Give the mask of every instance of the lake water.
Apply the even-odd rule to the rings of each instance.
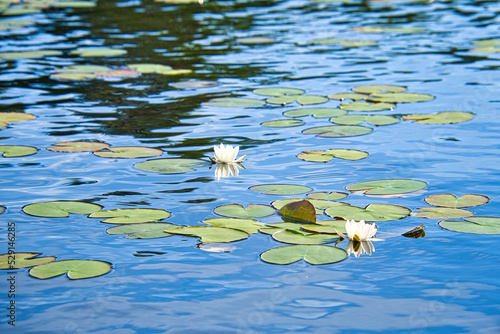
[[[0,157],[0,204],[7,209],[0,216],[0,253],[8,252],[8,223],[15,222],[15,252],[37,252],[60,260],[87,259],[110,262],[114,268],[104,276],[72,281],[64,275],[44,280],[31,277],[27,269],[15,269],[15,298],[8,297],[10,273],[1,270],[1,333],[378,333],[500,333],[499,235],[457,233],[438,226],[440,220],[410,216],[397,220],[376,222],[383,241],[374,242],[375,252],[324,265],[311,265],[303,260],[287,265],[268,264],[258,257],[267,250],[285,245],[262,233],[222,246],[225,251],[211,252],[198,248],[199,239],[176,235],[157,239],[130,239],[105,232],[112,226],[76,213],[66,218],[48,218],[26,215],[21,209],[28,204],[64,200],[91,202],[110,209],[139,208],[165,209],[173,215],[164,221],[180,225],[204,225],[201,220],[218,217],[213,208],[226,204],[264,204],[301,195],[267,195],[248,189],[259,184],[291,184],[309,186],[316,192],[347,192],[348,184],[377,179],[409,179],[427,182],[426,189],[401,196],[381,197],[353,193],[341,201],[363,208],[372,203],[401,205],[412,210],[430,206],[423,199],[434,194],[478,194],[490,197],[489,204],[468,208],[477,216],[500,216],[500,58],[498,50],[476,50],[475,41],[500,38],[500,5],[499,1],[390,1],[255,1],[233,0],[175,5],[160,2],[99,0],[94,8],[59,8],[0,19],[29,22],[1,31],[0,52],[55,50],[58,54],[0,61],[0,112],[32,113],[36,119],[11,123],[0,129],[0,145],[35,146],[39,152],[25,157]],[[333,125],[328,118],[300,117],[304,125],[283,128],[262,126],[263,122],[285,118],[284,111],[305,108],[339,108],[340,100],[311,105],[266,103],[256,107],[220,107],[203,104],[218,97],[241,97],[265,101],[269,96],[256,95],[252,90],[274,86],[304,89],[306,94],[323,96],[350,91],[356,86],[378,84],[403,86],[410,92],[433,95],[434,99],[425,102],[399,103],[391,110],[349,113],[400,116],[455,111],[474,113],[473,120],[451,124],[421,124],[407,120],[380,126],[362,123],[374,131],[360,136],[326,138],[301,133],[308,128]],[[209,159],[219,143],[240,146],[240,155],[247,155],[239,175],[217,179],[208,164],[182,174],[152,173],[133,166],[148,159],[169,158]],[[61,80],[50,76],[72,65],[99,65],[117,68],[140,63],[160,64],[193,71],[171,75],[151,73],[119,79]],[[115,146],[145,146],[164,150],[162,157],[122,159],[98,157],[90,152],[68,153],[48,151],[56,143],[68,141],[99,141]],[[304,161],[296,157],[304,151],[338,148],[369,152],[368,158],[354,161],[335,158],[327,163]],[[128,53],[109,57],[82,57],[71,52],[89,46],[123,49]],[[177,83],[205,79],[217,83],[200,88],[176,88]],[[424,223],[426,236],[415,240],[400,235]],[[10,324],[8,305],[15,301],[15,327]],[[263,223],[281,222],[277,214],[259,219]],[[264,44],[242,39],[250,37],[273,38]],[[332,219],[322,213],[317,220]],[[345,249],[345,241],[336,246]],[[326,43],[331,38],[342,40]]]

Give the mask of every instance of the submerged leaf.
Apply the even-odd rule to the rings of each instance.
[[[314,265],[329,264],[341,261],[347,258],[347,253],[342,249],[334,247],[322,245],[295,245],[291,246],[287,246],[271,249],[261,254],[260,257],[263,261],[274,264],[280,264],[284,265],[293,263],[303,259],[307,262]]]
[[[41,279],[46,279],[62,275],[66,273],[68,278],[73,280],[78,279],[90,278],[103,275],[109,272],[112,268],[111,263],[93,260],[62,260],[36,266],[29,271],[29,274],[34,277]]]
[[[310,223],[316,223],[316,210],[312,203],[307,200],[303,200],[295,202],[289,203],[283,206],[277,213],[287,220]]]
[[[31,267],[51,262],[57,258],[55,256],[43,257],[37,257],[43,253],[20,252],[22,253],[16,253],[0,254],[0,269],[15,269]]]

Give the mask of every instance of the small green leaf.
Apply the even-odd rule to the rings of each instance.
[[[38,149],[35,147],[26,146],[10,145],[0,145],[0,154],[4,157],[20,157],[32,155],[37,153]]]
[[[6,52],[0,53],[0,58],[8,60],[23,59],[38,59],[43,58],[47,56],[57,56],[62,55],[62,52],[57,50],[40,50],[38,51],[33,51],[11,52]]]
[[[477,216],[473,217],[463,218],[467,221],[443,221],[439,222],[440,226],[445,229],[457,232],[475,234],[500,234],[500,217],[494,217]]]
[[[279,210],[278,214],[288,220],[299,222],[314,223],[316,222],[316,210],[312,203],[307,200],[303,200],[295,202],[289,203],[285,205]]]
[[[76,141],[74,142],[61,142],[52,144],[57,147],[48,147],[47,150],[57,152],[88,152],[97,151],[109,148],[110,146],[109,144],[98,142]]]
[[[35,253],[27,252],[25,253],[20,253],[0,254],[0,269],[15,269],[31,267],[51,262],[57,258],[55,256],[43,257],[37,257],[43,253]]]
[[[174,174],[179,173],[183,173],[196,170],[192,167],[197,167],[208,166],[210,163],[206,161],[198,159],[169,158],[165,158],[163,159],[154,159],[145,161],[134,165],[134,167],[140,170],[151,172],[160,173]]]
[[[465,122],[470,120],[474,118],[474,114],[469,112],[452,111],[448,112],[442,112],[431,114],[410,114],[401,117],[405,120],[412,120],[417,123],[426,124],[449,124]]]
[[[336,117],[330,119],[330,122],[342,125],[355,125],[360,124],[364,122],[377,126],[394,124],[400,121],[398,118],[392,116],[382,115],[346,115],[342,116]]]
[[[310,128],[302,131],[303,134],[317,134],[318,137],[325,137],[329,138],[334,137],[348,137],[364,135],[369,133],[373,131],[373,129],[367,127],[355,125],[354,126],[340,125],[334,125],[332,126],[325,126]]]
[[[412,212],[412,216],[427,218],[434,219],[442,219],[459,218],[472,216],[473,212],[467,210],[461,209],[442,207],[425,207],[417,209],[417,210],[422,212]]]
[[[257,220],[253,219],[227,218],[212,218],[201,221],[204,223],[213,226],[219,227],[230,228],[244,231],[249,234],[253,234],[258,233],[260,228],[265,224]]]
[[[395,106],[395,104],[389,103],[371,103],[364,101],[353,101],[355,102],[350,102],[342,103],[339,107],[340,109],[350,111],[357,111],[366,112],[373,111],[392,110]]]
[[[301,230],[311,233],[329,234],[333,234],[337,235],[337,231],[343,233],[347,233],[345,227],[346,220],[326,220],[322,221],[317,221],[317,225],[303,225]]]
[[[234,98],[228,97],[226,98],[215,98],[203,103],[203,105],[218,107],[231,107],[236,108],[255,107],[262,106],[266,103],[260,100],[245,98]]]
[[[32,114],[28,113],[14,112],[0,112],[0,122],[7,123],[11,123],[15,122],[32,120],[36,118],[36,116]]]
[[[260,257],[263,261],[274,264],[279,264],[284,265],[293,263],[303,259],[307,262],[314,265],[330,264],[344,260],[349,255],[342,249],[334,247],[322,245],[294,245],[292,246],[287,246],[275,248],[267,251],[261,254]]]
[[[302,160],[314,162],[327,162],[333,159],[333,158],[337,158],[347,160],[359,160],[367,157],[369,153],[357,150],[337,149],[330,149],[325,151],[305,151],[297,156]]]
[[[258,95],[271,96],[275,96],[294,95],[300,95],[304,93],[305,93],[305,91],[301,89],[291,88],[279,87],[275,87],[277,88],[264,88],[256,89],[252,92]]]
[[[400,103],[421,102],[428,101],[434,99],[435,97],[431,95],[426,94],[412,93],[375,93],[369,97],[369,101],[379,102],[392,103]]]
[[[68,278],[73,280],[78,279],[90,278],[103,275],[109,272],[112,268],[111,263],[93,260],[64,260],[62,261],[57,261],[39,265],[31,269],[28,273],[32,276],[41,279],[46,279],[62,275],[66,273]]]
[[[299,104],[304,105],[320,104],[323,103],[328,102],[328,98],[324,97],[325,96],[309,95],[300,95],[302,96],[298,96],[296,100]]]
[[[134,223],[132,224],[127,224],[115,226],[107,229],[106,232],[111,235],[118,235],[127,234],[126,239],[146,239],[161,238],[171,236],[171,234],[167,233],[166,230],[179,227],[179,225],[168,223]]]
[[[268,121],[261,123],[262,126],[271,127],[281,128],[292,127],[300,126],[306,124],[303,121],[294,119],[279,119],[275,120]]]
[[[405,207],[401,206],[386,204],[371,204],[364,208],[347,205],[331,207],[325,210],[325,214],[333,218],[341,218],[347,220],[379,221],[388,221],[401,219],[411,214],[411,210]]]
[[[147,147],[133,146],[124,146],[122,147],[109,147],[99,151],[94,151],[94,155],[107,158],[141,158],[157,156],[164,154],[163,150],[154,148]]]
[[[71,55],[77,55],[83,57],[109,57],[120,56],[126,54],[127,52],[126,50],[120,49],[109,48],[103,47],[99,48],[87,47],[82,47],[84,48],[79,48],[70,52]]]
[[[348,99],[356,101],[357,100],[364,100],[370,96],[366,94],[355,93],[347,92],[345,93],[337,93],[328,95],[328,98],[331,99],[343,101],[343,100]]]
[[[144,63],[142,64],[130,64],[126,66],[131,69],[132,69],[141,73],[157,73],[159,74],[173,70],[173,68],[172,67],[167,65],[157,64]]]
[[[266,184],[260,185],[253,186],[248,189],[260,192],[264,194],[273,195],[294,195],[299,194],[306,193],[312,190],[310,187],[301,185],[283,184]]]
[[[50,202],[45,202],[30,204],[23,207],[22,209],[26,214],[34,216],[45,217],[68,217],[70,213],[81,214],[89,214],[97,212],[103,208],[101,205],[91,203],[74,201],[48,201]]]
[[[227,205],[222,205],[215,208],[214,211],[217,214],[223,216],[235,218],[256,218],[263,217],[271,215],[275,213],[275,209],[267,205],[259,204],[249,204],[246,208],[239,204],[225,204]]]
[[[339,235],[323,234],[313,234],[299,231],[289,230],[282,230],[276,232],[272,234],[272,238],[280,242],[292,244],[307,245],[313,245],[324,244],[334,242],[340,239]]]
[[[336,108],[304,108],[302,109],[295,109],[287,111],[283,113],[284,116],[293,118],[297,117],[312,116],[315,118],[327,118],[341,116],[346,114],[347,112],[343,110]]]
[[[128,224],[149,222],[153,222],[170,217],[171,214],[172,213],[162,209],[132,208],[134,209],[121,209],[105,210],[93,213],[89,215],[89,218],[109,218],[102,221],[102,223],[117,224]]]
[[[429,204],[435,206],[443,207],[456,208],[473,207],[483,205],[489,202],[489,197],[483,195],[469,194],[464,195],[459,198],[452,194],[438,194],[429,196],[424,200]]]
[[[321,200],[334,201],[346,198],[348,195],[347,193],[337,192],[329,192],[331,193],[323,192],[314,192],[316,193],[311,193],[307,194],[307,197],[314,199]]]
[[[396,195],[409,193],[424,189],[427,185],[426,182],[408,179],[387,179],[383,180],[377,180],[367,181],[356,183],[351,184],[345,187],[349,192],[356,192],[360,191],[367,195]]]
[[[272,104],[283,105],[287,105],[285,104],[296,102],[299,95],[284,95],[286,96],[281,96],[273,97],[266,99],[266,102]]]
[[[195,237],[199,237],[202,243],[225,243],[237,241],[242,240],[248,238],[249,234],[241,230],[229,228],[209,226],[189,226],[187,227],[181,227],[170,229],[169,228],[168,233],[185,235]]]

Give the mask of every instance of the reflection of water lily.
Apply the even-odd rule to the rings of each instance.
[[[227,163],[218,163],[215,168],[215,176],[218,182],[221,178],[225,178],[231,175],[232,176],[238,176],[239,174],[239,167],[243,167],[241,164],[237,163],[225,164]]]
[[[347,239],[360,242],[361,241],[365,241],[373,238],[377,231],[377,228],[375,224],[369,224],[364,222],[364,220],[357,222],[353,220],[347,220],[345,226],[347,232],[347,236],[340,232],[336,231],[343,239]]]
[[[245,157],[246,156],[236,159],[237,156],[239,151],[239,147],[235,145],[234,149],[231,145],[228,145],[224,146],[221,142],[220,146],[214,146],[214,150],[215,154],[214,161],[217,163],[232,164],[241,162]]]
[[[359,257],[360,255],[365,254],[371,255],[375,250],[374,246],[372,242],[368,240],[362,241],[349,240],[349,242],[345,251],[349,254],[347,255],[354,254],[355,257]]]

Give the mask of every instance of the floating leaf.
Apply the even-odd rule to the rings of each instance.
[[[442,221],[438,224],[443,228],[453,231],[458,232],[474,234],[500,234],[500,217],[475,216],[473,217],[463,218],[467,221]]]
[[[167,233],[166,234],[166,230],[179,227],[179,225],[168,223],[135,223],[129,224],[115,226],[107,229],[106,232],[111,235],[118,235],[127,234],[126,239],[146,239],[161,238],[171,236],[171,234]]]
[[[286,230],[301,231],[303,225],[314,225],[316,224],[311,224],[292,222],[282,222],[284,223],[279,223],[267,224],[266,226],[259,229],[260,232],[266,234],[271,235],[277,231]]]
[[[310,233],[333,234],[337,235],[337,231],[342,233],[346,233],[345,226],[346,220],[326,220],[324,221],[317,221],[315,225],[303,225],[302,228],[305,231]]]
[[[271,96],[295,95],[300,95],[306,92],[305,91],[305,90],[293,88],[278,87],[274,88],[264,88],[256,89],[252,92],[258,95]]]
[[[348,205],[344,203],[320,199],[308,199],[308,200],[316,209],[316,214],[321,214],[323,213],[323,209],[335,206]],[[304,200],[303,198],[289,198],[285,199],[274,201],[271,204],[273,207],[279,210],[280,209],[287,204]]]
[[[298,97],[297,95],[286,95],[284,96],[279,96],[266,99],[267,104],[268,103],[282,105],[287,105],[285,104],[296,102]]]
[[[454,208],[473,207],[483,205],[489,202],[489,197],[483,195],[469,194],[464,195],[459,198],[452,194],[435,194],[437,195],[432,195],[425,198],[425,201],[429,204],[434,206]]]
[[[314,199],[321,200],[334,201],[346,198],[348,195],[347,193],[337,192],[329,192],[331,193],[323,192],[313,192],[315,193],[311,193],[307,194],[307,197]]]
[[[105,210],[97,212],[92,213],[88,218],[109,218],[102,221],[102,223],[117,224],[129,224],[136,223],[153,222],[170,217],[171,213],[162,209],[133,208],[131,209],[121,209]]]
[[[157,64],[144,63],[142,64],[130,64],[126,66],[131,69],[132,69],[141,73],[159,73],[168,72],[174,69],[172,67],[167,65]]]
[[[133,146],[124,146],[122,147],[109,147],[99,151],[95,151],[94,154],[101,157],[110,158],[141,158],[157,156],[164,154],[163,150],[154,148],[147,147]]]
[[[112,70],[108,67],[99,65],[73,65],[61,69],[57,72],[62,72],[66,73],[68,72],[83,73],[87,73],[104,72],[110,70]]]
[[[1,214],[7,209],[5,207],[1,206],[0,207],[0,214]]]
[[[351,89],[354,91],[358,93],[368,94],[381,93],[397,93],[404,92],[407,88],[403,86],[387,85],[361,85],[353,88]]]
[[[387,179],[383,180],[377,180],[367,181],[356,183],[351,184],[345,187],[349,192],[355,192],[362,191],[366,195],[396,195],[409,193],[424,189],[427,185],[426,182],[408,179]]]
[[[452,111],[448,112],[442,112],[431,114],[410,114],[401,117],[405,120],[412,120],[417,123],[426,124],[447,124],[458,123],[468,121],[474,118],[474,114],[469,112]]]
[[[473,41],[472,43],[479,46],[479,47],[471,49],[471,51],[477,52],[488,53],[496,53],[500,52],[500,39],[488,39],[486,40],[481,40]]]
[[[320,104],[323,103],[328,102],[328,98],[324,97],[325,96],[311,95],[299,95],[296,100],[299,104],[304,105]]]
[[[120,69],[115,69],[107,71],[101,72],[97,72],[94,74],[98,77],[105,78],[120,78],[135,77],[140,75],[142,73],[135,70],[127,68],[118,68]]]
[[[248,189],[260,192],[264,194],[273,195],[294,195],[299,194],[306,193],[312,190],[312,188],[307,186],[300,185],[280,184],[266,184],[260,185],[253,186]]]
[[[12,145],[0,145],[0,154],[4,157],[20,157],[32,155],[38,152],[38,149],[35,147],[26,146]]]
[[[91,8],[96,6],[97,5],[95,2],[91,1],[56,1],[50,3],[50,7],[59,8]]]
[[[244,231],[249,234],[254,234],[259,232],[259,230],[264,224],[257,220],[253,219],[228,218],[227,218],[214,218],[208,219],[202,221],[203,223],[214,226],[219,227],[230,228]]]
[[[46,217],[68,217],[70,213],[81,214],[89,214],[97,212],[103,208],[101,205],[91,203],[75,201],[50,201],[44,202],[31,204],[24,206],[22,209],[25,213],[33,216]]]
[[[329,100],[330,99],[339,100],[344,101],[342,100],[348,99],[356,101],[357,100],[364,100],[369,97],[369,96],[370,95],[357,93],[346,92],[344,93],[337,93],[328,95]]]
[[[435,219],[459,218],[472,216],[473,212],[467,210],[461,209],[442,207],[423,207],[416,210],[423,212],[412,212],[412,216]]]
[[[97,151],[109,148],[110,146],[109,144],[98,142],[78,141],[73,142],[61,142],[53,144],[53,145],[58,147],[48,147],[47,150],[57,152],[88,152]]]
[[[267,251],[261,254],[260,257],[263,261],[274,264],[279,264],[284,265],[293,263],[303,259],[307,262],[314,265],[329,264],[341,261],[347,258],[347,253],[342,249],[334,247],[322,245],[295,245],[291,246],[279,247]]]
[[[225,243],[237,241],[242,240],[248,238],[249,234],[241,230],[229,228],[209,226],[189,226],[187,227],[181,227],[175,228],[168,230],[168,233],[185,235],[195,237],[199,237],[202,243]]]
[[[409,231],[402,234],[402,236],[409,238],[413,238],[415,239],[423,237],[426,235],[424,229],[424,224],[421,225]]]
[[[8,60],[23,59],[38,59],[43,58],[47,56],[55,56],[62,55],[62,51],[52,50],[39,50],[38,51],[34,51],[12,52],[6,52],[0,53],[0,58]]]
[[[310,128],[302,131],[303,134],[317,134],[318,137],[348,137],[364,135],[369,133],[373,131],[373,129],[367,127],[355,125],[354,126],[340,125],[335,125],[331,126],[325,126]]]
[[[96,78],[96,76],[94,73],[90,73],[82,72],[81,73],[77,72],[62,72],[60,73],[55,73],[50,75],[50,78],[55,80],[70,81],[77,81],[90,80]]]
[[[341,238],[337,235],[319,234],[313,234],[299,231],[291,230],[284,230],[278,231],[272,234],[272,238],[280,242],[292,244],[307,245],[314,245],[330,243],[338,240]]]
[[[272,38],[266,37],[247,37],[243,38],[239,38],[235,41],[238,43],[248,45],[259,45],[272,44],[276,42],[277,41]]]
[[[51,262],[57,258],[55,256],[43,257],[36,257],[43,253],[35,253],[27,252],[25,253],[20,253],[0,254],[0,269],[13,269],[26,268],[35,266]]]
[[[69,279],[80,279],[96,277],[108,273],[112,268],[111,263],[93,260],[64,260],[60,261],[56,261],[34,267],[28,272],[32,276],[41,279],[46,279],[62,275],[66,273]]]
[[[276,119],[278,120],[273,120],[261,123],[262,126],[271,127],[283,128],[288,127],[293,127],[300,126],[306,124],[303,121],[294,119]]]
[[[284,116],[293,118],[298,117],[302,117],[311,115],[315,118],[327,118],[341,116],[346,114],[347,112],[343,110],[336,108],[305,108],[301,109],[296,109],[287,111],[283,113]]]
[[[392,116],[382,115],[346,115],[342,116],[336,117],[330,119],[330,122],[342,125],[355,125],[360,124],[364,122],[377,126],[394,124],[400,121],[398,118]]]
[[[84,47],[86,48],[79,48],[70,52],[71,55],[77,55],[83,57],[110,57],[123,55],[127,53],[127,51],[122,49],[116,49],[103,47],[101,48]]]
[[[28,113],[14,112],[0,112],[0,123],[10,123],[24,121],[32,120],[36,118],[36,116],[32,114]]]
[[[400,103],[421,102],[428,101],[434,99],[434,96],[426,94],[412,93],[376,93],[369,97],[370,101],[390,103]]]
[[[271,215],[275,213],[275,209],[267,205],[259,204],[249,204],[246,208],[239,204],[225,204],[227,205],[222,205],[215,208],[214,211],[217,214],[223,216],[235,218],[256,218],[263,217]]]
[[[338,44],[347,47],[355,47],[372,46],[376,45],[376,41],[364,40],[349,40],[334,38],[327,38],[323,39],[319,39],[311,41],[311,45]]]
[[[343,103],[338,107],[343,110],[354,111],[359,111],[366,112],[373,111],[392,110],[395,106],[395,104],[389,103],[371,103],[364,101],[353,101],[355,102],[351,102]]]
[[[332,207],[325,210],[325,214],[333,218],[341,218],[347,220],[382,221],[398,220],[407,216],[410,214],[411,210],[405,207],[401,206],[386,204],[369,204],[366,208],[356,207],[358,206],[345,205]]]
[[[305,151],[297,156],[302,160],[314,162],[327,162],[333,159],[333,158],[337,158],[347,160],[359,160],[367,157],[369,153],[357,150],[337,149],[330,149],[325,151]]]
[[[246,98],[233,98],[227,97],[229,98],[215,98],[203,103],[205,105],[219,107],[234,107],[239,108],[252,107],[256,107],[261,106],[265,104],[263,101],[254,99]]]
[[[285,205],[279,210],[278,214],[285,218],[287,220],[310,223],[316,223],[316,210],[312,203],[307,200],[302,200],[295,202],[289,203]]]
[[[189,80],[187,81],[172,83],[169,85],[179,89],[191,89],[208,88],[218,86],[218,84],[216,81],[202,80]]]
[[[198,159],[169,158],[162,159],[154,159],[139,163],[134,165],[135,168],[145,171],[159,173],[167,173],[172,174],[179,173],[183,173],[196,170],[192,167],[198,167],[207,166],[211,163]]]

